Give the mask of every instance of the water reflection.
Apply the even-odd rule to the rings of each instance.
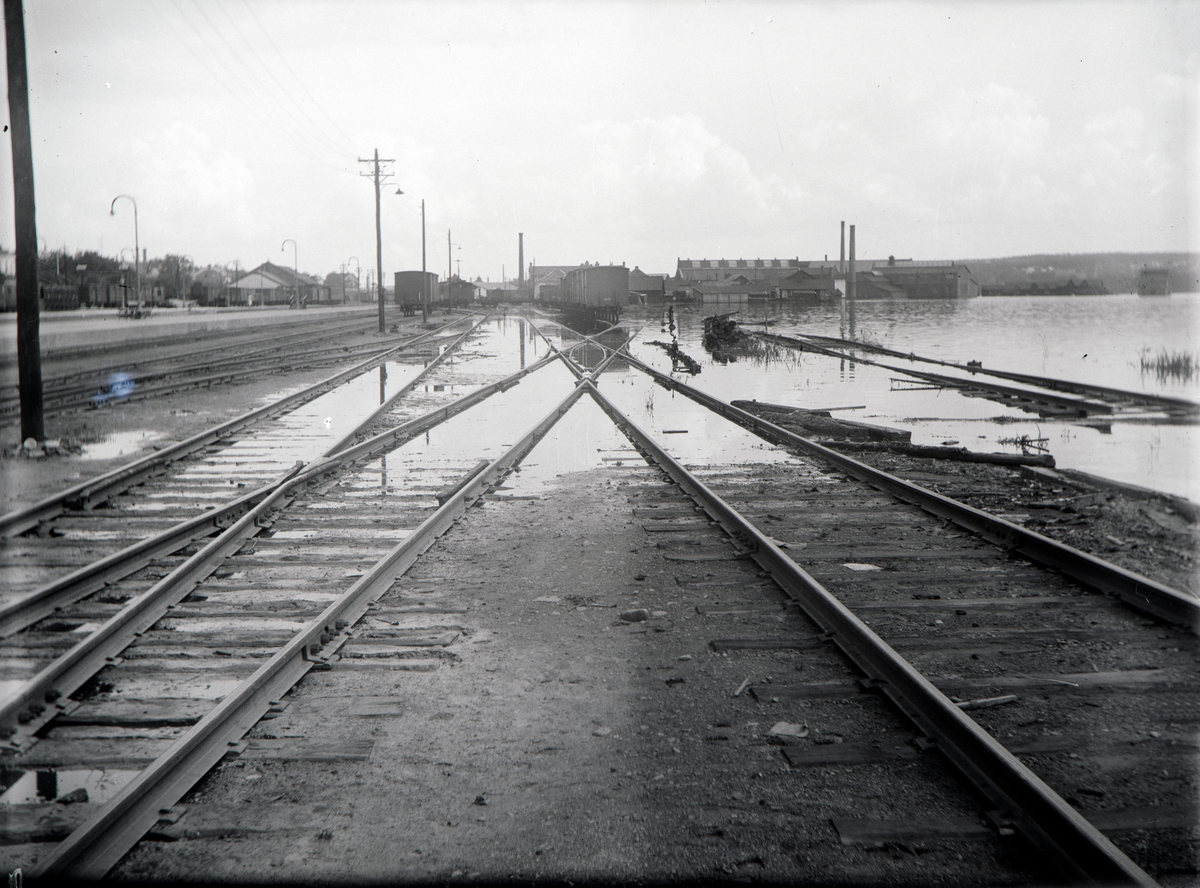
[[[0,770],[0,786],[4,790],[0,798],[0,805],[38,804],[53,801],[103,803],[108,801],[140,771],[134,770],[102,769],[63,770],[48,769],[33,771],[4,768]]]

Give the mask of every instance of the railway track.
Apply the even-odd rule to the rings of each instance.
[[[1073,879],[1122,882],[1149,880],[1123,853],[1108,845],[1081,812],[1092,813],[1109,832],[1131,834],[1129,852],[1155,862],[1174,856],[1177,863],[1194,857],[1194,840],[1186,836],[1197,815],[1193,791],[1200,707],[1194,702],[1200,658],[1200,600],[802,439],[629,359],[660,385],[682,393],[772,442],[795,448],[811,462],[748,480],[739,469],[709,474],[707,485],[674,462],[612,406],[605,407],[647,457],[663,467],[708,515],[795,600],[820,629],[802,648],[836,644],[861,672],[857,688],[886,696],[913,724],[915,735],[888,753],[875,740],[831,754],[800,749],[786,756],[794,766],[858,760],[869,762],[904,759],[916,747],[938,750],[997,807],[989,814],[1000,829],[1016,828]],[[848,686],[834,682],[819,688],[807,683],[752,689],[759,698],[801,701],[843,697]],[[773,643],[745,637],[714,642],[714,650],[770,648]],[[848,824],[843,837],[883,837],[887,826]],[[671,528],[668,512],[666,528],[687,550],[689,527]],[[949,703],[977,712],[976,721],[957,719]],[[913,834],[912,824],[892,823],[893,838]],[[997,771],[983,761],[994,753]]]
[[[430,502],[452,482],[485,483],[504,471],[502,459],[482,474],[449,458],[405,467],[388,487],[387,454],[472,407],[507,392],[525,376],[545,367],[550,357],[516,368],[516,355],[470,355],[470,345],[442,354],[462,360],[430,368],[414,394],[412,381],[329,450],[338,452],[287,472],[239,504],[240,516],[209,541],[204,536],[168,557],[166,549],[138,571],[120,577],[137,563],[107,569],[111,579],[100,595],[60,603],[51,619],[8,637],[7,685],[20,681],[20,690],[8,696],[0,715],[8,745],[5,774],[28,767],[26,779],[45,795],[46,774],[55,774],[52,798],[89,785],[95,798],[114,788],[102,780],[186,781],[188,786],[210,768],[212,744],[185,755],[184,778],[175,766],[170,777],[133,777],[179,739],[186,725],[199,724],[220,698],[224,708],[264,661],[283,663],[275,696],[281,696],[308,668],[328,668],[328,659],[346,639],[340,631],[362,613],[363,585],[347,579],[369,568],[373,584],[390,585],[399,556],[390,550],[407,537],[409,551],[423,538],[425,546],[447,526],[443,509],[430,518]],[[83,876],[101,874],[118,858],[108,837],[100,845],[106,865],[75,863],[61,871]],[[3,809],[27,819],[5,824],[9,844],[47,812],[20,807]],[[396,632],[392,647],[435,647],[426,632]],[[246,722],[235,712],[224,730],[239,738],[259,717]],[[392,511],[385,525],[378,519],[381,494]],[[405,526],[433,528],[413,533],[395,528],[397,509]],[[340,617],[320,618],[334,600]],[[449,644],[455,633],[438,632],[439,646]],[[571,390],[569,374],[562,370],[561,389]],[[353,619],[340,616],[346,607],[359,608]],[[221,741],[216,746],[217,760],[230,749]],[[47,863],[44,873],[57,872],[58,864]],[[286,663],[294,649],[298,663]],[[72,814],[90,813],[86,804]]]
[[[222,339],[205,348],[159,356],[127,345],[119,360],[109,359],[90,368],[43,378],[43,415],[55,416],[75,410],[103,406],[111,401],[126,401],[168,396],[185,389],[218,385],[263,375],[285,373],[292,369],[324,366],[391,350],[400,340],[346,343],[346,337],[373,329],[368,321],[361,320],[330,324],[318,331],[308,330],[283,335],[245,337],[231,344]],[[14,389],[0,399],[0,421],[15,422],[19,416],[19,396]],[[46,365],[52,374],[54,364]],[[78,363],[67,356],[70,364]]]
[[[448,344],[438,340],[449,335],[452,322],[371,357],[327,378],[176,443],[158,448],[155,452],[97,477],[91,478],[36,502],[0,516],[0,538],[10,538],[40,527],[39,533],[51,533],[49,522],[67,512],[88,512],[108,503],[112,497],[169,470],[174,463],[210,449],[218,454],[235,441],[235,436],[262,423],[277,419],[357,378],[360,397],[372,389],[359,379],[367,371],[406,351],[417,349],[414,358],[428,361],[434,358],[432,352]],[[325,416],[330,420],[328,431],[334,434],[333,416],[341,422],[349,412],[338,408],[336,395]],[[235,471],[219,479],[227,486],[245,485],[249,478],[245,471]],[[269,457],[265,460],[266,470],[280,471],[286,464]],[[301,423],[313,423],[314,416],[298,418]],[[320,428],[309,428],[308,435],[321,435]],[[276,428],[276,434],[287,436],[287,432]],[[257,478],[264,475],[260,464]],[[234,469],[242,468],[234,458]]]
[[[748,713],[779,720],[785,728],[688,761],[698,780],[667,792],[674,796],[761,767],[763,753],[783,763],[750,818],[848,849],[929,846],[968,882],[979,860],[1019,881],[1055,873],[1079,884],[1154,884],[1140,866],[1170,873],[1193,857],[1196,701],[1196,599],[885,474],[728,406],[594,340],[561,346],[564,368],[526,362],[522,328],[520,369],[503,352],[441,367],[403,414],[389,411],[336,442],[334,453],[277,480],[250,511],[175,570],[163,612],[124,621],[118,656],[68,693],[55,695],[57,678],[28,687],[8,742],[18,751],[8,772],[41,789],[38,776],[99,765],[137,773],[106,803],[66,809],[26,806],[9,831],[44,875],[103,876],[147,830],[168,838],[189,815],[202,836],[204,817],[172,806],[227,753],[243,763],[365,761],[375,741],[320,743],[313,718],[327,719],[336,707],[282,697],[309,670],[423,673],[476,654],[454,647],[477,631],[480,603],[463,597],[464,576],[489,574],[474,558],[459,567],[445,551],[409,581],[404,572],[455,522],[480,522],[464,509],[496,486],[582,396],[598,404],[654,470],[630,470],[620,487],[649,549],[633,563],[662,583],[664,570],[674,575],[663,606],[696,615],[692,624],[648,622],[687,661],[706,656],[691,680],[699,689],[730,662],[749,677],[739,689],[638,716],[674,732],[711,732]],[[594,386],[606,366],[631,367],[796,454],[787,464],[687,471],[629,418],[646,389],[623,386],[608,399]],[[14,647],[49,654],[66,646],[60,636],[112,615],[115,605],[83,598],[57,628],[35,623]],[[345,716],[398,716],[408,699],[344,699]],[[500,428],[508,439],[514,414],[530,421],[557,404],[508,448],[493,438],[482,464],[478,430]],[[671,678],[639,699],[654,711],[683,679]],[[795,816],[796,775],[804,778],[802,813],[837,811],[832,820]],[[534,370],[540,384],[507,391]],[[1042,853],[1036,864],[1021,852],[1030,844]]]

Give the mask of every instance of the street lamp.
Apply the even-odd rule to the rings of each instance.
[[[289,238],[284,240],[281,245],[281,252],[285,251],[285,245],[289,242],[293,243],[294,253],[294,274],[296,289],[296,304],[297,308],[301,308],[300,282],[298,275],[298,249],[295,241]]]
[[[138,234],[137,209],[136,200],[131,196],[122,194],[114,198],[110,206],[110,216],[115,216],[115,203],[120,199],[124,198],[129,200],[133,204],[135,235],[135,285],[139,307],[141,303],[140,276],[140,246]],[[126,291],[123,290],[123,308],[127,307]]]

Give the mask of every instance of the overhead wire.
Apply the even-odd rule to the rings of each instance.
[[[325,118],[338,134],[344,138],[341,125],[331,117],[310,92],[304,82],[294,70],[275,42],[270,32],[262,23],[252,5],[246,0],[241,1],[274,51],[301,90],[312,104]],[[346,143],[352,152],[356,150],[352,140],[346,139]]]
[[[313,134],[308,129],[308,124],[300,119],[280,101],[277,95],[271,89],[246,62],[244,56],[231,43],[223,31],[212,21],[203,5],[193,0],[193,5],[208,27],[225,46],[228,51],[227,60],[231,60],[254,81],[260,91],[259,100],[271,102],[274,106],[295,128],[304,138],[311,138]],[[322,144],[320,147],[331,151],[339,157],[343,156],[341,149],[335,145]],[[249,56],[255,56],[251,45]],[[315,143],[311,147],[317,147]]]
[[[349,173],[348,158],[340,151],[335,152],[322,143],[311,143],[304,126],[283,115],[272,106],[271,101],[278,107],[278,100],[270,96],[271,102],[252,94],[238,78],[229,76],[226,67],[230,60],[230,54],[221,52],[186,13],[178,0],[174,0],[173,5],[176,13],[207,52],[207,56],[197,51],[185,37],[183,43],[197,60],[210,72],[220,87],[236,99],[251,116],[265,118],[267,122],[289,138],[291,146],[314,162],[342,173]],[[152,5],[162,13],[161,7],[156,4]],[[169,24],[171,19],[164,15]],[[331,155],[336,155],[336,163]]]
[[[289,88],[283,84],[263,59],[263,55],[249,39],[229,13],[224,4],[218,1],[215,5],[225,17],[233,31],[241,40],[247,49],[246,57],[253,59],[266,74],[278,89],[278,91],[304,119],[302,123],[308,130],[322,139],[328,147],[340,154],[353,154],[353,148],[347,140],[344,144],[330,134],[325,125],[318,122],[296,99]],[[277,55],[282,56],[272,39],[271,44],[275,49]],[[339,138],[344,138],[335,125],[334,130]]]

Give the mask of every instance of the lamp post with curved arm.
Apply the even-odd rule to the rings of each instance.
[[[281,245],[281,252],[284,251],[286,243],[292,242],[294,250],[294,273],[296,289],[296,308],[302,308],[301,302],[300,285],[298,274],[298,249],[296,243],[293,239],[288,238],[283,241]]]
[[[115,203],[122,198],[128,199],[133,204],[135,236],[135,288],[139,307],[141,302],[140,277],[140,246],[138,232],[137,209],[136,200],[131,196],[122,194],[114,198],[110,206],[110,216],[115,216]],[[123,308],[127,307],[126,291],[123,290]]]

